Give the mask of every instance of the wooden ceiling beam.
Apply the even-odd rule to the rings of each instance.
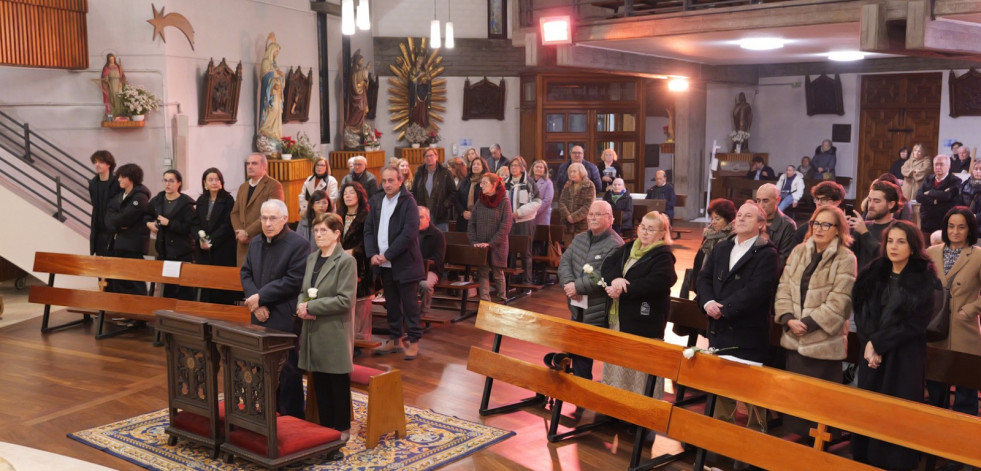
[[[924,50],[950,54],[981,54],[981,25],[962,21],[943,19],[931,19],[930,6],[928,2],[921,0],[909,2],[906,26],[905,47],[911,50]]]
[[[700,75],[700,64],[639,54],[577,45],[563,45],[556,48],[556,65],[562,67],[572,67],[597,70],[609,73],[617,73],[650,78],[664,78],[669,75],[673,75],[694,78]]]
[[[692,11],[621,19],[597,21],[577,26],[574,35],[575,42],[580,43],[594,41],[634,39],[713,32],[734,31],[841,23],[852,23],[863,15],[863,9],[868,5],[876,5],[880,10],[881,21],[905,21],[908,16],[908,0],[791,0],[786,2],[745,5],[715,10]],[[974,0],[935,0],[934,12],[938,16],[960,15],[981,13],[981,2]]]

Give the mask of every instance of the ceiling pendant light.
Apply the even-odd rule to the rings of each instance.
[[[452,2],[448,2],[448,20],[445,26],[445,47],[449,49],[453,49],[455,45],[454,30],[452,19],[452,13],[451,6]]]
[[[359,0],[359,3],[357,7],[357,15],[356,22],[357,28],[363,31],[367,31],[371,29],[371,23],[369,13],[369,0]]]
[[[435,49],[441,47],[440,30],[440,23],[436,17],[436,1],[434,0],[434,18],[431,22],[430,33],[430,47]]]
[[[341,29],[342,35],[349,36],[355,34],[355,13],[353,0],[342,0],[341,5],[342,12],[341,19]]]

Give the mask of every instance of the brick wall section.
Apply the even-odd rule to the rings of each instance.
[[[454,49],[441,48],[440,52],[445,70],[442,76],[471,77],[473,82],[485,77],[517,76],[525,66],[525,56],[524,47],[513,47],[510,40],[490,39],[456,38]],[[389,67],[401,53],[399,44],[405,42],[407,38],[397,37],[374,37],[374,69],[379,76],[391,75]],[[419,37],[414,39],[417,46]]]

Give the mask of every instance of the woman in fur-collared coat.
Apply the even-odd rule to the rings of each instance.
[[[811,227],[803,243],[794,248],[783,271],[775,299],[775,321],[784,326],[780,343],[787,351],[787,370],[793,372],[840,383],[842,379],[841,361],[847,357],[848,318],[851,312],[851,297],[856,274],[856,256],[846,247],[852,243],[844,213],[836,207],[828,205],[817,208],[809,222]],[[786,415],[784,423],[785,429],[806,437],[813,423]]]
[[[879,257],[860,273],[854,285],[852,301],[863,360],[859,362],[858,383],[859,388],[917,402],[923,402],[926,358],[925,330],[931,316],[934,292],[941,287],[934,266],[924,251],[920,229],[907,221],[897,220],[888,227]],[[919,465],[919,451],[853,433],[851,448],[855,460],[882,468],[894,470],[912,470]]]

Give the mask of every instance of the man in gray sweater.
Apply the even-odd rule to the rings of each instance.
[[[766,234],[777,248],[779,257],[779,271],[781,271],[793,249],[796,245],[795,234],[797,228],[794,220],[784,214],[778,207],[780,199],[780,193],[776,185],[768,183],[760,186],[756,193],[756,202],[762,206],[765,211],[767,220]]]
[[[600,327],[608,327],[606,308],[608,298],[601,280],[600,270],[606,257],[617,248],[623,245],[623,239],[612,230],[613,214],[611,206],[606,201],[593,201],[587,215],[588,230],[575,236],[567,249],[563,253],[557,270],[559,281],[568,297],[572,320]],[[573,373],[577,376],[591,380],[593,359],[571,354],[573,362]]]

